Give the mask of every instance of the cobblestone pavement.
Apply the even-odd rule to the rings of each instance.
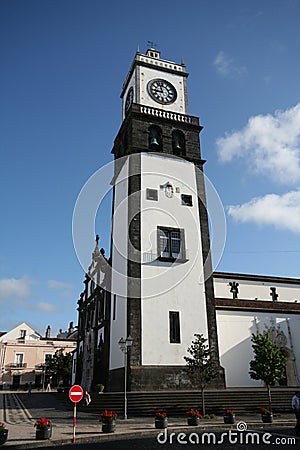
[[[0,392],[0,421],[6,422],[9,434],[5,447],[20,449],[26,449],[66,445],[72,443],[73,433],[73,411],[65,405],[57,402],[55,395],[37,395],[33,392],[29,397],[26,393],[6,392]],[[118,419],[116,432],[112,434],[105,434],[101,432],[101,425],[99,421],[99,415],[86,412],[79,411],[77,416],[76,443],[80,444],[97,443],[104,443],[110,441],[116,441],[134,439],[148,439],[148,444],[152,440],[154,448],[159,430],[154,429],[154,422],[152,417],[140,418],[130,418],[126,420]],[[274,418],[273,424],[263,424],[258,415],[236,417],[236,425],[224,425],[222,416],[211,420],[202,420],[200,426],[193,428],[186,425],[184,417],[169,418],[168,434],[190,433],[194,431],[199,433],[208,430],[222,431],[237,430],[240,422],[249,430],[254,430],[270,432],[281,428],[286,436],[295,436],[294,428],[295,420],[293,414],[285,414]],[[34,423],[39,417],[47,417],[53,421],[53,429],[51,441],[36,441]],[[300,445],[300,440],[296,439],[294,447]],[[124,448],[129,448],[124,442]],[[190,448],[186,444],[183,448]]]
[[[13,393],[9,393],[2,396],[4,401],[5,422],[9,425],[14,425],[28,423],[33,424],[34,420],[31,415],[29,411],[27,410],[17,394]]]

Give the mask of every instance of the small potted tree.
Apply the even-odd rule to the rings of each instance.
[[[219,367],[214,361],[212,349],[207,344],[208,339],[204,338],[203,334],[194,334],[195,339],[192,342],[191,346],[187,350],[190,356],[184,356],[184,360],[186,361],[186,368],[185,368],[187,375],[193,386],[199,386],[201,390],[202,402],[202,412],[204,416],[206,414],[205,407],[205,400],[204,391],[208,383],[219,376]]]
[[[118,414],[108,410],[105,410],[104,412],[100,414],[100,420],[102,423],[102,432],[105,433],[111,433],[115,432],[116,426],[116,422],[118,415]]]
[[[190,426],[198,426],[202,417],[198,409],[192,408],[191,408],[186,412],[187,418],[187,424]]]
[[[50,439],[52,435],[52,421],[49,419],[42,417],[36,421],[34,425],[36,428],[36,439],[39,440],[43,440]]]
[[[251,338],[254,356],[254,359],[250,361],[250,369],[249,373],[251,378],[255,380],[262,380],[265,384],[268,396],[268,409],[271,415],[272,411],[271,386],[285,377],[286,371],[286,366],[287,358],[283,355],[281,350],[277,344],[271,339],[269,331],[264,333],[255,335],[253,333]]]
[[[8,435],[8,430],[4,422],[0,422],[0,445],[4,444],[6,442]]]

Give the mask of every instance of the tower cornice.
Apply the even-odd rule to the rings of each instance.
[[[154,58],[137,52],[122,87],[122,91],[120,97],[123,98],[125,92],[128,86],[129,81],[136,67],[139,66],[158,69],[163,72],[176,74],[181,76],[187,78],[189,74],[186,70],[185,64],[183,63],[179,64],[169,61],[161,59]]]

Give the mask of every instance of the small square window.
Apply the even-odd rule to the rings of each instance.
[[[154,189],[151,189],[147,188],[146,191],[146,198],[147,200],[158,201],[158,190]]]
[[[181,204],[185,206],[193,206],[192,196],[191,195],[181,194]]]

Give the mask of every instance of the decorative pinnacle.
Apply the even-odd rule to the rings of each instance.
[[[148,47],[150,47],[152,49],[156,49],[157,44],[152,41],[149,41],[148,39],[147,45],[148,43]]]

